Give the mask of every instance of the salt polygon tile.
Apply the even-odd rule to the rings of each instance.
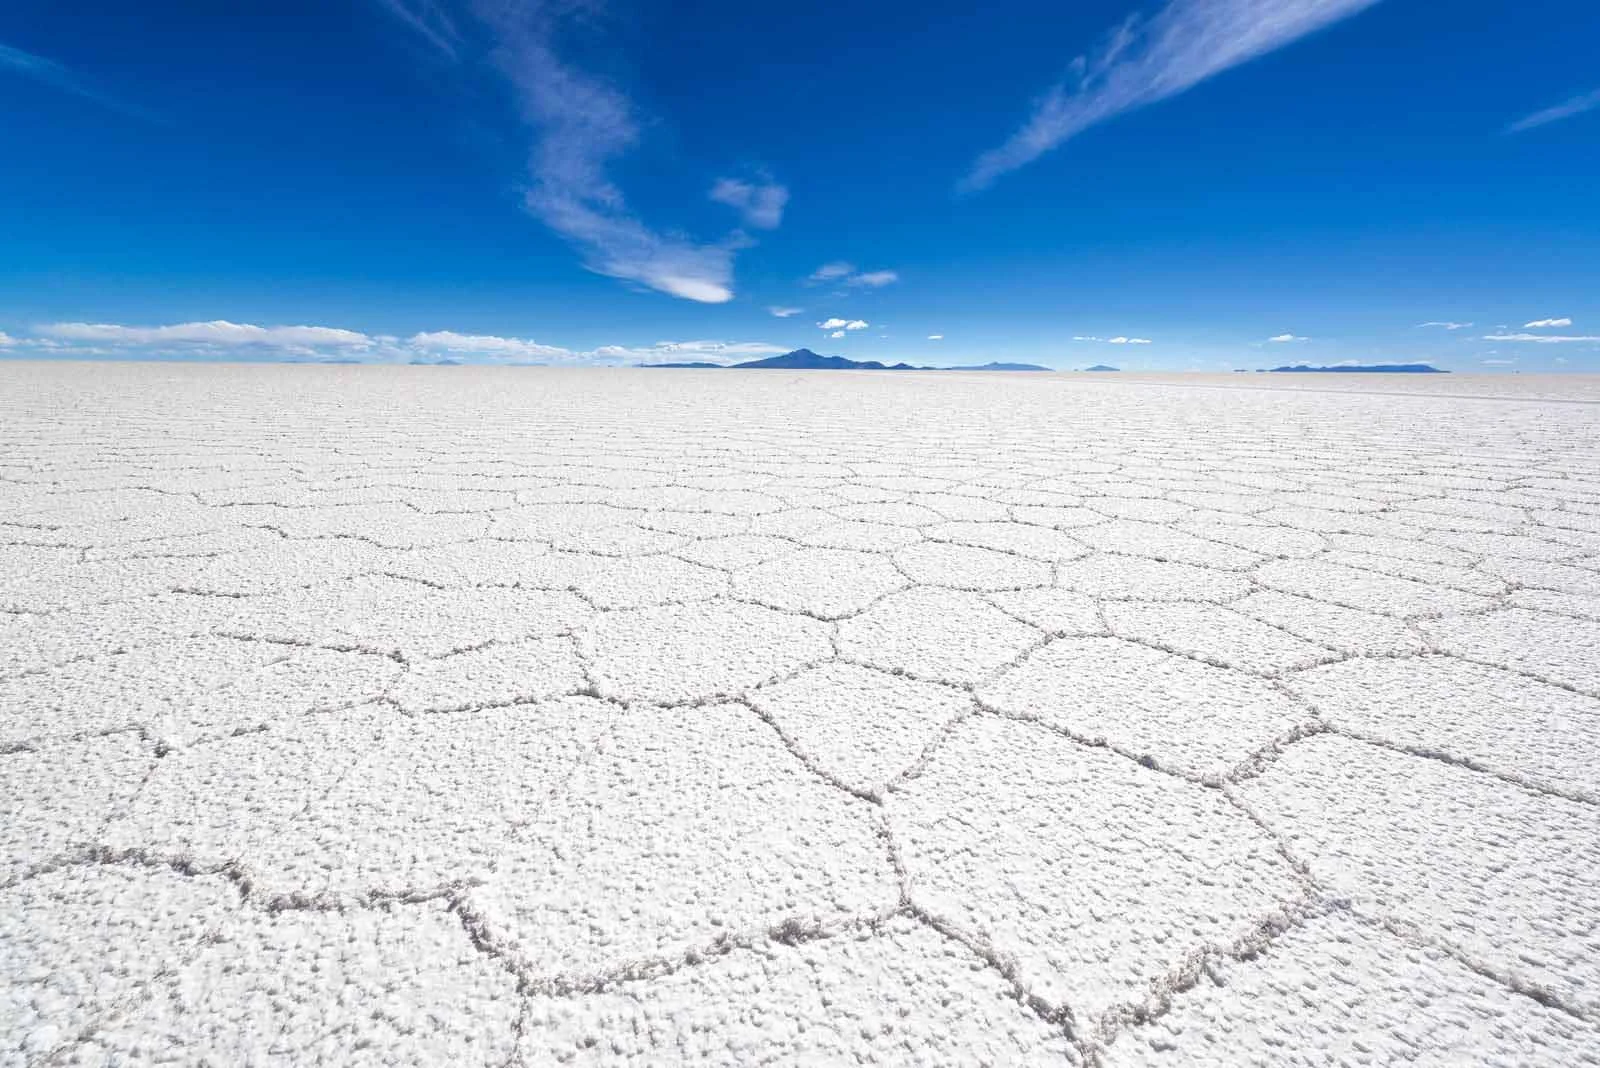
[[[1600,897],[1600,826],[1592,806],[1523,789],[1478,772],[1332,735],[1323,735],[1292,745],[1258,777],[1239,787],[1248,802],[1324,886],[1349,898],[1362,914],[1391,917],[1505,974],[1544,988],[1590,1014],[1600,1008],[1600,936],[1591,920],[1592,902]]]
[[[52,669],[0,680],[0,746],[32,739],[61,738],[143,725],[169,711],[174,704],[194,701],[243,674],[289,657],[292,649],[219,637],[173,641],[68,662]]]
[[[825,664],[778,683],[752,691],[749,700],[772,718],[814,765],[857,792],[880,797],[889,782],[912,765],[949,722],[971,710],[970,697],[954,688],[838,662]]]
[[[91,1035],[68,1063],[158,1063],[172,1060],[243,1064],[328,1064],[386,1066],[399,1064],[504,1065],[514,1056],[521,1002],[512,973],[473,946],[460,922],[441,902],[367,909],[266,912],[239,908],[218,923],[213,942],[187,963],[155,978],[148,998]]]
[[[1216,791],[1163,775],[1103,749],[1084,747],[1038,727],[981,716],[961,724],[919,775],[892,796],[887,809],[907,872],[913,902],[1014,963],[1021,986],[1050,1005],[1069,1007],[1077,1020],[1089,1020],[1121,1003],[1141,1001],[1151,983],[1202,946],[1227,944],[1251,935],[1260,923],[1300,899],[1300,887],[1270,838]]]
[[[244,600],[229,625],[230,631],[263,638],[357,648],[411,659],[439,655],[492,642],[561,634],[586,620],[592,611],[577,595],[561,590],[492,588],[443,590],[388,576],[370,576],[303,590],[296,590]]]
[[[1057,584],[1095,597],[1173,601],[1192,600],[1220,602],[1242,596],[1253,588],[1248,578],[1230,571],[1184,563],[1103,553],[1057,566]]]
[[[68,1053],[81,1035],[148,996],[148,984],[201,951],[227,911],[238,907],[239,893],[235,886],[219,876],[183,876],[164,868],[127,865],[77,865],[39,875],[0,890],[0,957],[7,981],[0,985],[0,1062],[10,1065],[43,1064]]]
[[[1479,610],[1491,606],[1493,602],[1487,597],[1321,560],[1271,560],[1256,568],[1254,575],[1261,584],[1269,588],[1359,610],[1409,617]]]
[[[408,711],[445,711],[539,701],[574,692],[586,685],[582,664],[570,636],[492,644],[482,648],[410,664],[388,694]]]
[[[1420,651],[1424,646],[1421,636],[1401,621],[1385,616],[1331,604],[1306,597],[1265,590],[1249,595],[1228,605],[1231,609],[1320,645],[1348,655],[1391,655]]]
[[[989,676],[1039,640],[1039,631],[1012,618],[974,593],[958,590],[918,588],[891,595],[859,615],[839,623],[837,645],[842,656],[890,671],[902,671],[921,678],[958,684],[973,684]]]
[[[1170,1011],[1115,1038],[1101,1056],[1107,1068],[1172,1065],[1255,1066],[1349,1064],[1509,1064],[1561,1068],[1600,1064],[1600,1029],[1505,988],[1436,949],[1408,944],[1391,934],[1336,911],[1281,934],[1250,960],[1213,962],[1195,987],[1176,995]]]
[[[1335,658],[1336,653],[1226,607],[1187,603],[1122,602],[1108,602],[1103,609],[1106,621],[1114,635],[1137,640],[1224,666],[1268,674],[1308,666]]]
[[[677,551],[677,555],[692,562],[727,571],[749,567],[782,557],[798,550],[796,543],[782,538],[746,534],[699,540]]]
[[[1008,714],[1057,726],[1084,740],[1104,742],[1162,768],[1210,778],[1223,776],[1257,751],[1315,720],[1311,713],[1263,680],[1113,637],[1065,637],[1051,641],[977,691],[980,700]]]
[[[793,924],[809,927],[890,910],[899,893],[871,805],[819,780],[788,751],[774,731],[743,706],[709,705],[686,708],[633,707],[617,718],[602,748],[569,772],[564,790],[520,833],[495,880],[470,893],[489,930],[537,975],[580,979],[611,973],[626,964],[710,949],[724,936]]]
[[[171,752],[159,761],[135,797],[121,807],[104,831],[105,842],[114,849],[143,851],[213,867],[262,855],[276,831],[332,789],[402,719],[397,712],[381,705],[287,719],[268,730],[243,734]]]
[[[672,702],[736,693],[833,654],[827,625],[815,619],[744,603],[716,601],[604,613],[582,637],[581,647],[590,659],[595,680],[603,692],[630,699]]]
[[[783,609],[802,612],[824,619],[835,619],[860,611],[882,597],[910,585],[909,580],[884,555],[844,550],[806,548],[735,572],[731,585],[735,596]]]
[[[290,648],[282,659],[230,678],[227,682],[196,697],[173,701],[142,720],[145,731],[168,747],[188,745],[202,739],[267,728],[280,720],[315,712],[336,710],[374,701],[384,696],[403,671],[403,666],[388,657],[361,652]]]
[[[1521,676],[1443,655],[1406,659],[1358,659],[1301,672],[1287,680],[1290,688],[1311,702],[1321,716],[1336,728],[1426,753],[1437,753],[1536,785],[1600,802],[1600,774],[1592,755],[1600,750],[1600,701]]]
[[[1588,596],[1533,589],[1518,589],[1507,598],[1509,606],[1553,614],[1562,614],[1600,622],[1600,595]]]
[[[997,971],[977,965],[970,951],[905,918],[894,918],[875,933],[853,933],[792,945],[766,941],[650,981],[623,982],[606,991],[573,998],[532,998],[521,1044],[526,1062],[584,1065],[686,1061],[704,1065],[869,1064],[910,1068],[938,1064],[1073,1064],[1077,1056],[1061,1032],[1018,1003]]]
[[[889,551],[919,541],[921,537],[915,530],[891,524],[842,519],[822,510],[801,508],[757,517],[751,524],[750,533],[791,539],[814,547],[858,550],[872,552]]]
[[[685,561],[674,556],[654,555],[625,559],[587,558],[587,563],[576,571],[571,584],[573,589],[601,608],[634,608],[660,604],[704,600],[726,595],[729,589],[728,576],[712,568]]]
[[[923,533],[932,540],[981,547],[1049,562],[1074,559],[1087,555],[1090,550],[1070,536],[1051,528],[1016,522],[949,522],[927,528]]]
[[[1092,548],[1117,553],[1208,568],[1235,570],[1249,567],[1262,559],[1258,554],[1230,545],[1216,543],[1162,524],[1130,520],[1117,520],[1075,532],[1074,537]]]
[[[1482,614],[1422,621],[1419,628],[1443,651],[1538,676],[1557,684],[1570,686],[1594,695],[1600,695],[1600,659],[1594,652],[1600,645],[1600,622],[1514,608]]]
[[[35,749],[0,754],[0,882],[8,881],[51,860],[97,844],[102,827],[118,808],[136,793],[155,760],[153,749],[136,734],[126,733],[86,739],[43,743]]]
[[[988,596],[988,600],[1008,613],[1052,635],[1101,633],[1104,629],[1096,600],[1085,594],[1056,587],[997,592]]]

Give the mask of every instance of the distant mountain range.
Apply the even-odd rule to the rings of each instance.
[[[885,364],[879,361],[858,361],[836,356],[823,356],[803,348],[780,355],[731,365],[721,365],[705,362],[660,363],[637,365],[641,367],[666,368],[789,369],[867,370],[922,370],[987,371],[1048,371],[1051,369],[1036,365],[1021,363],[993,362],[981,365],[940,368],[912,365],[905,363]]]
[[[1406,364],[1392,364],[1313,366],[1306,365],[1282,366],[1268,369],[1271,373],[1288,372],[1331,373],[1450,373],[1445,370],[1437,368],[1425,363],[1408,363]]]
[[[1120,368],[1102,364],[1097,364],[1084,369],[1085,371],[1094,372],[1119,372]]]

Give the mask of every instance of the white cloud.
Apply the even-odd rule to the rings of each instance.
[[[1090,342],[1114,344],[1133,344],[1144,345],[1153,343],[1150,339],[1125,336],[1117,336],[1108,338],[1096,336],[1081,336],[1074,336],[1072,340],[1076,342]]]
[[[783,212],[789,198],[788,188],[766,179],[758,183],[729,178],[720,178],[714,185],[709,195],[712,200],[732,207],[739,211],[746,225],[761,229],[775,229],[781,224]]]
[[[216,320],[151,327],[142,327],[100,323],[68,322],[46,324],[36,328],[35,333],[43,337],[72,342],[92,342],[125,346],[189,345],[219,347],[250,346],[297,351],[328,347],[363,349],[374,347],[376,340],[368,335],[344,329],[307,325],[267,327]]]
[[[1521,333],[1487,334],[1482,340],[1555,344],[1572,343],[1600,342],[1600,335],[1575,336],[1571,335],[1556,335]]]
[[[1514,365],[1517,361],[1513,359],[1482,359],[1481,364],[1489,366],[1507,366]]]
[[[16,345],[18,340],[8,335],[5,331],[0,331],[0,348]]]
[[[550,359],[572,360],[577,354],[566,348],[541,344],[529,339],[488,335],[468,335],[447,331],[417,333],[406,340],[409,347],[425,352],[437,352],[460,356],[473,356],[493,359],[527,361]]]
[[[801,307],[781,306],[770,306],[766,309],[772,316],[780,318],[789,318],[798,314],[805,310]]]
[[[610,165],[637,145],[641,135],[629,99],[615,86],[565,60],[554,48],[558,35],[593,24],[587,3],[558,4],[532,0],[526,3],[479,3],[472,8],[484,25],[493,46],[489,54],[512,88],[523,118],[536,134],[529,162],[531,185],[523,200],[527,209],[579,251],[586,269],[684,299],[705,303],[722,303],[732,299],[734,254],[752,242],[738,229],[717,241],[702,243],[674,232],[655,231],[633,214],[622,191],[607,174]],[[390,13],[453,57],[455,29],[430,0],[383,0]],[[751,198],[758,218],[771,216],[771,193]]]
[[[934,341],[943,340],[945,335],[939,334],[932,334],[927,336],[927,340]]]
[[[625,362],[697,361],[730,363],[789,351],[786,347],[762,342],[729,342],[714,340],[663,341],[647,346],[610,345],[588,350],[577,350],[517,337],[463,333],[447,330],[419,332],[405,338],[314,326],[268,327],[217,321],[153,327],[124,326],[119,324],[57,323],[35,327],[33,337],[9,339],[18,347],[43,349],[57,355],[104,356],[148,352],[159,356],[163,349],[188,355],[221,358],[240,355],[285,359],[354,359],[377,363],[400,363],[446,357],[472,363],[544,363],[613,364]]]
[[[606,346],[581,354],[593,362],[606,363],[629,362],[649,363],[664,362],[709,362],[723,364],[733,363],[788,352],[786,347],[758,342],[727,342],[711,340],[692,340],[688,341],[661,341],[649,346]]]
[[[1505,132],[1512,133],[1522,132],[1582,114],[1600,107],[1600,88],[1586,93],[1578,95],[1554,106],[1533,113],[1509,125]]]
[[[834,261],[820,267],[807,278],[807,283],[812,285],[833,281],[839,281],[848,286],[878,288],[892,284],[899,280],[898,272],[891,270],[880,270],[865,272],[858,272],[854,264],[846,261]]]
[[[1475,324],[1469,322],[1431,321],[1417,324],[1418,328],[1436,327],[1451,331],[1469,328]]]
[[[808,281],[816,283],[841,279],[855,272],[855,266],[851,263],[843,261],[836,261],[822,265],[809,276]]]
[[[1524,329],[1570,327],[1573,321],[1567,317],[1549,318],[1532,321],[1524,324]]]
[[[835,317],[823,321],[816,324],[818,328],[826,331],[838,329],[853,331],[867,329],[871,325],[865,320],[847,320]]]
[[[1025,124],[1004,143],[980,156],[961,183],[963,190],[985,189],[998,178],[1029,163],[1092,126],[1125,112],[1178,95],[1216,74],[1287,45],[1301,37],[1373,5],[1378,0],[1171,0],[1151,17],[1132,16],[1113,30],[1091,56],[1080,56],[1073,66],[1073,78],[1055,84],[1035,104]]]
[[[827,335],[831,338],[837,339],[845,337],[846,335],[844,330],[836,330]]]
[[[1291,333],[1286,333],[1267,338],[1268,342],[1275,343],[1286,343],[1303,342],[1311,339],[1303,336],[1298,336]]]

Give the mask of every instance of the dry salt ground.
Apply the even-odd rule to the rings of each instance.
[[[741,1065],[1600,1064],[1600,382],[1593,378],[1160,377],[0,363],[0,1064]]]

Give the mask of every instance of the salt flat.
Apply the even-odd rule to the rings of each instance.
[[[1113,376],[64,364],[0,362],[0,1064],[437,1064],[1600,1064],[1600,381],[1589,377]]]

